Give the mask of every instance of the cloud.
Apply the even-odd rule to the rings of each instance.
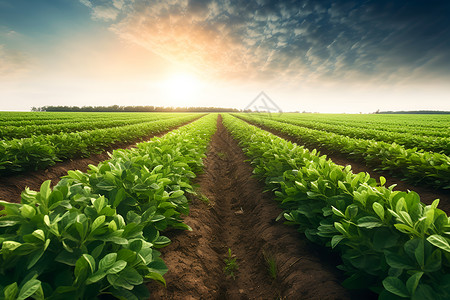
[[[450,13],[450,2],[444,1],[429,2],[414,0],[399,2],[383,0],[353,1],[328,1],[292,0],[288,1],[260,0],[255,1],[177,0],[160,1],[132,0],[79,0],[92,9],[94,18],[106,20],[116,20],[111,26],[112,30],[124,39],[140,45],[172,61],[215,76],[239,79],[263,78],[272,79],[288,79],[305,82],[320,80],[347,80],[396,82],[414,77],[419,79],[426,75],[430,77],[450,77],[450,21],[447,17]]]
[[[88,7],[92,9],[91,15],[94,20],[111,21],[115,21],[124,5],[124,0],[80,0],[81,3]]]
[[[4,45],[0,44],[0,78],[12,78],[21,75],[29,70],[30,66],[30,61],[28,57],[22,52],[16,51],[9,49]]]

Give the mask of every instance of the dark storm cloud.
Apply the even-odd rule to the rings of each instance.
[[[238,78],[285,78],[310,80],[327,78],[331,79],[389,80],[398,81],[405,77],[438,76],[450,77],[450,1],[385,1],[381,0],[359,1],[242,1],[186,0],[152,1],[136,0],[114,1],[110,0],[110,7],[121,11],[120,17],[112,27],[122,37],[137,43],[169,59],[223,76]],[[101,0],[102,11],[107,11],[106,0]],[[96,5],[93,0],[89,2],[95,11]]]

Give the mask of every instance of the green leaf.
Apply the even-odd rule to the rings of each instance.
[[[21,243],[13,241],[4,241],[2,244],[2,250],[5,249],[11,251],[15,250],[17,248],[22,245]]]
[[[143,283],[143,277],[139,274],[137,270],[133,268],[127,268],[121,272],[121,276],[124,276],[128,282],[134,285],[138,285]]]
[[[43,230],[39,229],[35,230],[32,234],[33,236],[37,238],[43,242],[45,242],[45,235]]]
[[[132,292],[128,290],[121,288],[117,289],[112,289],[111,292],[113,296],[120,300],[138,300],[141,298],[139,298]],[[133,290],[134,292],[134,289]]]
[[[101,254],[103,251],[105,244],[103,243],[101,244],[95,248],[94,249],[91,253],[91,254],[94,258],[98,258]]]
[[[75,283],[80,284],[84,281],[85,281],[88,275],[89,265],[88,261],[82,255],[76,262],[74,271],[75,279]]]
[[[47,180],[41,185],[40,190],[40,195],[41,199],[46,206],[48,204],[48,200],[51,193],[51,187],[50,189],[51,181],[52,180]]]
[[[97,212],[99,213],[106,205],[105,197],[103,196],[100,197],[92,201],[93,204]]]
[[[5,300],[15,300],[19,291],[18,288],[18,286],[16,282],[13,283],[5,287],[4,292]]]
[[[366,216],[359,219],[358,218],[357,224],[358,222],[358,227],[369,228],[369,229],[372,228],[379,227],[383,226],[383,224],[378,218],[370,216]]]
[[[170,243],[171,241],[168,237],[162,236],[160,236],[155,240],[152,242],[156,245],[166,245]]]
[[[436,199],[432,202],[431,207],[431,208],[436,209],[440,201],[439,199]]]
[[[346,237],[342,235],[335,235],[332,237],[331,244],[332,248],[335,248],[339,242],[343,240]]]
[[[165,219],[165,216],[161,215],[155,215],[149,220],[152,222],[157,222],[162,220]]]
[[[398,278],[389,276],[384,279],[382,283],[385,289],[390,292],[398,296],[403,297],[409,297],[409,294],[407,289],[404,283],[399,279]]]
[[[384,219],[384,208],[380,203],[376,202],[374,202],[372,206],[374,211],[383,222]]]
[[[35,279],[31,279],[24,284],[20,290],[17,300],[24,300],[30,297],[41,287],[41,283],[39,280]]]
[[[402,256],[394,253],[386,252],[385,253],[386,263],[387,261],[388,265],[394,268],[403,269],[414,269],[415,265],[411,262],[409,260],[407,256]]]
[[[424,284],[419,284],[412,298],[414,300],[435,299],[439,299],[435,296],[437,296],[434,291],[432,287],[428,285]]]
[[[411,295],[414,294],[421,278],[424,273],[425,272],[418,272],[414,274],[407,280],[406,285],[408,291]]]
[[[424,268],[423,267],[424,271],[429,272],[434,272],[442,268],[442,251],[439,249],[435,249],[432,253],[432,254],[427,257]]]
[[[108,274],[116,274],[122,271],[127,266],[127,262],[123,260],[120,260],[116,262],[105,272]]]
[[[117,192],[114,199],[113,206],[115,209],[125,198],[125,190],[122,188],[120,188]]]
[[[171,199],[180,197],[181,196],[184,194],[184,191],[180,190],[176,191],[175,191],[171,193],[170,197]]]
[[[92,224],[91,228],[91,232],[93,232],[98,228],[105,222],[106,218],[104,215],[100,215],[102,216],[97,217]]]
[[[414,227],[414,225],[410,216],[406,211],[399,211],[399,215],[400,215],[402,221],[407,224],[411,227]]]
[[[95,272],[96,268],[96,264],[95,260],[91,255],[87,254],[83,254],[83,257],[86,261],[87,262],[90,269],[92,273]]]
[[[27,269],[29,269],[33,267],[39,260],[42,256],[50,243],[50,239],[47,239],[46,243],[45,243],[43,248],[42,248],[38,251],[31,257],[30,258],[29,263],[27,267]]]
[[[450,252],[450,246],[447,240],[443,237],[439,235],[435,234],[428,237],[427,240],[429,242],[433,245],[445,251]]]
[[[333,212],[335,215],[345,219],[346,217],[342,212],[333,206],[331,207]]]
[[[51,226],[50,219],[48,215],[45,215],[43,219],[43,220],[46,225],[46,226],[50,227]]]
[[[36,211],[32,206],[25,204],[23,204],[21,208],[21,215],[25,218],[31,219],[31,218],[35,216],[36,212]]]
[[[117,253],[110,253],[106,255],[102,258],[99,263],[99,270],[101,270],[105,271],[113,266],[113,265],[116,261],[117,255]]]
[[[150,279],[152,279],[161,283],[165,286],[166,286],[166,282],[163,276],[160,274],[156,272],[150,272],[149,274],[145,275],[145,278]]]
[[[422,239],[420,239],[418,243],[416,248],[414,250],[414,255],[418,263],[422,268],[424,267],[425,259],[424,240]]]
[[[65,251],[61,251],[57,257],[56,255],[55,261],[71,266],[76,266],[77,261],[79,258],[81,254],[79,252],[80,250],[76,249],[79,251],[71,251],[73,252]]]
[[[335,222],[334,225],[337,230],[342,234],[345,236],[349,234],[347,232],[341,223],[337,222]]]
[[[338,181],[338,185],[341,190],[346,191],[347,191],[347,189],[345,185],[342,181]]]
[[[352,219],[357,216],[359,210],[357,205],[353,204],[350,204],[346,209],[345,214],[348,219]]]
[[[2,219],[7,217],[3,217],[1,218],[0,218],[0,227],[8,227],[16,225],[21,223],[21,221],[19,220],[1,220]]]
[[[125,248],[121,248],[117,253],[117,260],[122,260],[127,262],[130,263],[134,261],[136,257],[136,253],[128,249]]]
[[[380,181],[380,186],[383,186],[386,182],[386,178],[382,176],[381,175],[379,179]]]
[[[420,234],[413,228],[405,224],[394,224],[394,227],[399,231],[406,234],[419,236]]]
[[[97,282],[101,280],[107,275],[105,271],[100,270],[90,276],[86,281],[87,286],[88,285]]]

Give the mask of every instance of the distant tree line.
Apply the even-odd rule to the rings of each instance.
[[[113,105],[111,106],[85,106],[81,107],[75,106],[54,106],[32,107],[31,111],[54,112],[242,112],[243,110],[232,108],[203,107],[169,107],[147,106],[125,106]]]
[[[377,114],[450,114],[450,111],[438,111],[424,110],[421,110],[417,111],[380,111],[374,112]]]

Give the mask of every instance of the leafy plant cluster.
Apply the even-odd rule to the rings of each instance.
[[[173,114],[156,113],[154,114],[148,114],[133,116],[127,114],[123,116],[112,116],[108,114],[100,118],[92,118],[92,116],[82,115],[76,118],[64,119],[49,119],[45,124],[36,124],[32,122],[29,124],[19,124],[15,123],[7,125],[0,123],[0,139],[7,140],[14,139],[27,138],[38,135],[58,134],[64,132],[68,133],[98,129],[124,126],[165,119],[174,118]]]
[[[146,281],[155,280],[165,283],[162,276],[168,270],[156,249],[171,243],[169,239],[160,233],[167,228],[191,229],[182,222],[181,215],[188,213],[188,201],[185,194],[193,192],[190,181],[201,168],[207,145],[215,129],[216,115],[210,115],[163,136],[138,145],[135,149],[114,151],[110,159],[95,166],[91,165],[89,172],[71,171],[52,189],[49,180],[43,183],[39,192],[27,190],[22,193],[21,204],[0,202],[5,208],[0,219],[0,299],[92,299],[100,295],[111,295],[120,299],[148,299],[149,292],[145,285]]]
[[[156,134],[163,131],[199,117],[199,115],[193,114],[178,118],[175,114],[172,118],[119,127],[115,127],[68,133],[62,133],[50,135],[40,135],[29,138],[22,139],[0,140],[0,176],[16,172],[41,169],[54,164],[55,162],[81,156],[89,156],[90,154],[100,152],[108,146],[118,142],[126,143],[152,134]]]
[[[237,258],[231,253],[231,249],[229,247],[228,250],[228,257],[225,259],[224,260],[225,264],[224,269],[224,273],[228,276],[232,277],[234,281],[236,278],[236,274],[235,274],[239,268],[239,266],[237,262]]]
[[[404,115],[398,114],[394,115],[376,114],[313,114],[293,114],[287,113],[279,116],[283,119],[293,120],[316,121],[325,124],[337,125],[339,126],[343,125],[366,129],[372,129],[397,133],[409,133],[426,136],[448,137],[450,135],[445,131],[448,129],[449,115],[410,115]],[[273,113],[271,117],[278,118]]]
[[[248,124],[227,114],[224,118],[224,124],[240,142],[245,152],[251,159],[255,174],[264,180],[269,190],[273,191],[278,202],[285,211],[283,215],[288,224],[293,224],[313,242],[332,248],[339,252],[342,258],[342,265],[338,267],[345,271],[349,278],[343,283],[350,288],[369,287],[380,295],[378,299],[450,299],[450,238],[450,221],[448,216],[437,207],[439,201],[435,200],[432,205],[421,204],[419,195],[414,192],[393,191],[394,186],[384,187],[385,180],[382,176],[379,183],[367,173],[352,174],[350,166],[344,167],[335,164],[324,156],[318,156],[316,150],[310,151]]]
[[[358,123],[347,123],[343,124],[335,123],[328,124],[320,120],[304,120],[298,117],[298,115],[283,115],[279,117],[275,116],[273,120],[321,131],[332,132],[337,134],[359,139],[371,139],[388,143],[394,143],[394,142],[407,148],[416,148],[448,155],[450,154],[450,138],[447,136],[438,137],[434,136],[427,136],[426,133],[419,134],[410,132],[406,132],[402,133],[389,131],[385,129],[383,130],[371,128],[361,128]],[[446,130],[439,129],[439,132],[444,135]]]
[[[409,181],[416,184],[428,185],[437,188],[446,189],[450,189],[450,157],[443,154],[423,151],[416,148],[408,149],[395,143],[392,144],[379,141],[362,139],[357,139],[329,132],[310,129],[269,119],[240,115],[239,117],[252,123],[262,125],[284,133],[290,136],[301,140],[305,145],[313,147],[325,147],[329,150],[347,154],[355,159],[364,161],[368,166],[372,166],[376,170],[381,170],[390,172],[393,175]]]

